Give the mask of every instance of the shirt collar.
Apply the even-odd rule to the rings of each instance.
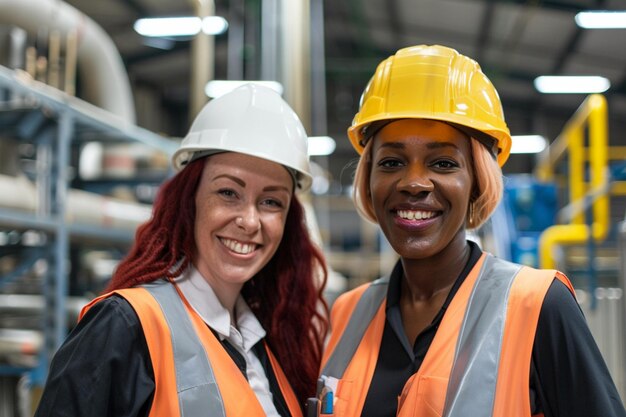
[[[237,327],[243,339],[243,347],[246,352],[250,351],[254,346],[266,336],[266,332],[242,296],[239,296],[236,304],[237,320]]]
[[[390,275],[389,285],[388,287],[386,308],[387,310],[394,306],[396,306],[399,302],[401,290],[401,280],[403,276],[403,269],[402,264],[400,258],[396,263]]]
[[[401,291],[401,281],[403,277],[403,270],[401,260],[398,260],[391,273],[387,295],[386,310],[393,308],[397,308],[400,299]],[[441,310],[445,310],[451,301],[456,292],[482,254],[482,250],[480,248],[475,242],[468,240],[468,244],[470,247],[470,256],[468,261],[463,270],[457,279],[446,299]]]
[[[207,325],[216,332],[221,340],[231,338],[233,329],[231,325],[230,314],[227,309],[223,307],[212,288],[196,268],[192,266],[174,281],[191,306]],[[262,326],[241,295],[240,294],[236,302],[237,320],[237,329],[241,334],[244,349],[248,351],[267,334]]]

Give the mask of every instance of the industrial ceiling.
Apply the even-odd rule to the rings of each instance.
[[[573,18],[578,11],[602,9],[613,10],[626,9],[625,1],[579,0],[357,0],[333,1],[309,0],[312,9],[324,15],[312,25],[312,40],[324,39],[313,47],[320,53],[313,62],[324,64],[325,121],[311,128],[313,134],[327,134],[335,138],[338,144],[336,152],[325,162],[334,176],[343,183],[350,180],[347,167],[356,156],[349,145],[345,131],[357,109],[360,94],[379,61],[394,53],[399,48],[416,44],[440,44],[452,47],[476,59],[491,79],[500,93],[508,123],[513,134],[541,134],[552,141],[585,98],[582,94],[543,95],[534,90],[533,79],[540,75],[600,75],[608,78],[613,86],[605,94],[609,104],[611,145],[626,145],[626,33],[626,29],[592,30],[580,29]],[[141,17],[193,15],[193,1],[133,0],[68,0],[70,4],[90,17],[106,31],[119,49],[134,90],[150,91],[151,100],[137,101],[139,124],[168,135],[183,136],[188,126],[188,110],[190,78],[190,41],[185,39],[150,46],[133,29],[134,20]],[[215,13],[226,18],[230,25],[228,33],[215,37],[215,78],[232,78],[259,79],[261,72],[259,68],[261,21],[264,7],[269,3],[280,4],[279,0],[215,0]],[[513,155],[504,172],[530,172],[534,164],[534,156]],[[166,119],[141,111],[143,105],[167,114],[168,125],[159,125],[157,121]],[[233,44],[236,40],[239,47],[233,58]]]

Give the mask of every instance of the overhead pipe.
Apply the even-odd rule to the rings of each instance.
[[[214,36],[206,34],[202,30],[192,38],[191,47],[191,74],[190,97],[189,119],[193,120],[200,111],[208,99],[205,93],[205,86],[214,76]],[[192,0],[195,14],[202,19],[215,14],[215,5],[213,0]]]
[[[67,3],[57,0],[0,0],[0,23],[16,25],[26,30],[31,36],[36,37],[41,30],[56,31],[66,37],[75,34],[78,48],[77,53],[77,64],[81,73],[81,86],[82,96],[85,100],[118,116],[123,120],[135,124],[135,110],[131,87],[122,59],[112,40],[101,27],[90,18]]]
[[[261,5],[260,46],[260,55],[261,59],[260,66],[260,79],[263,80],[277,81],[279,78],[279,37],[280,17],[278,0],[262,0]],[[229,35],[229,44],[230,42],[230,33]]]
[[[293,108],[300,118],[307,132],[311,132],[311,110],[310,99],[311,95],[310,44],[310,0],[297,1],[289,0],[280,0],[280,26],[282,30],[281,43],[281,59],[282,81],[284,88],[284,98]]]

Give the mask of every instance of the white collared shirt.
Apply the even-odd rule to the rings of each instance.
[[[265,331],[241,295],[237,299],[235,309],[237,313],[237,326],[231,325],[230,315],[227,309],[223,307],[212,288],[195,267],[191,266],[188,270],[175,280],[179,288],[191,306],[207,325],[216,332],[221,340],[227,339],[245,359],[247,378],[250,385],[268,417],[280,417],[274,405],[268,379],[261,363],[251,348],[266,336]]]

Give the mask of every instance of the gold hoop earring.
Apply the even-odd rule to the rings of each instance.
[[[474,204],[472,201],[469,206],[468,221],[468,225],[471,227],[473,227],[474,221]]]

